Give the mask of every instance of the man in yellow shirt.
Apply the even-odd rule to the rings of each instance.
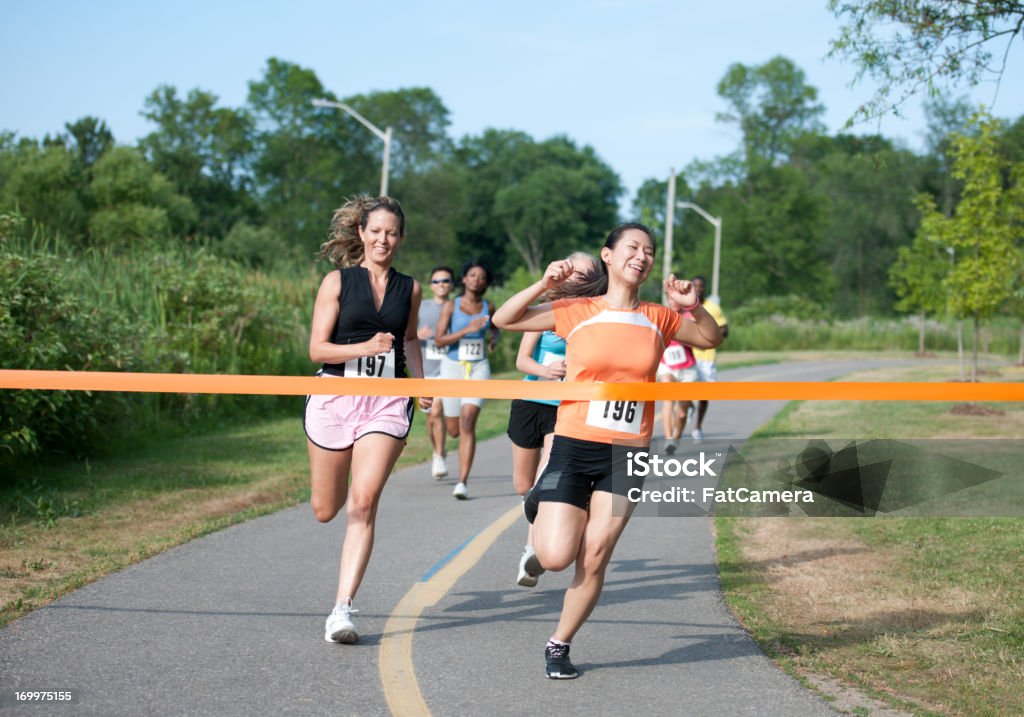
[[[700,301],[704,308],[720,326],[723,338],[728,337],[728,330],[727,319],[718,304],[705,298],[705,288],[706,282],[703,276],[694,276],[692,282]],[[700,349],[694,348],[693,352],[696,362],[698,381],[716,382],[717,371],[715,362],[716,356],[716,349]],[[703,440],[702,426],[708,407],[708,400],[697,401],[696,414],[696,421],[690,424],[695,426],[691,434],[696,441]]]

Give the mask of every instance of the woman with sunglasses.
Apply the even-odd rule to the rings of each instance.
[[[440,378],[441,359],[447,355],[447,349],[438,346],[434,340],[435,332],[443,306],[448,300],[453,284],[454,271],[447,266],[439,265],[432,270],[429,284],[433,299],[421,302],[418,318],[418,336],[423,356],[424,378]],[[448,475],[446,460],[446,441],[442,400],[433,403],[427,415],[426,424],[433,451],[431,473],[434,478],[439,480]]]

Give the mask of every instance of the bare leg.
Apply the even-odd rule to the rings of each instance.
[[[704,400],[698,402],[697,417],[697,424],[696,429],[702,430],[705,415],[707,411],[709,402]]]
[[[513,481],[516,492],[522,497],[532,486],[536,479],[542,450],[538,448],[523,448],[513,444],[512,448],[513,470]]]
[[[682,436],[685,432],[688,413],[692,405],[692,401],[682,401],[677,403],[678,432],[677,437]]]
[[[460,435],[460,420],[459,416],[452,416],[444,415],[444,422],[448,435],[453,438],[458,438]]]
[[[662,407],[662,415],[664,436],[667,441],[679,437],[675,430],[676,429],[675,414],[674,410],[676,402],[672,401],[664,401]],[[657,375],[657,382],[671,382],[675,380],[672,377],[667,375]]]
[[[563,570],[573,563],[579,552],[588,518],[588,512],[572,504],[550,501],[542,501],[538,508],[538,512],[533,524],[533,544],[539,561],[545,569],[557,572]]]
[[[554,639],[569,643],[595,607],[602,592],[606,569],[616,544],[629,519],[628,515],[617,517],[613,515],[613,494],[605,492],[595,492],[591,498],[590,510],[578,551],[574,578],[565,595],[559,623],[553,635]]]
[[[480,407],[470,404],[463,404],[461,410],[461,414],[459,418],[459,439],[460,483],[466,483],[474,460],[476,439],[475,430]]]
[[[342,549],[337,599],[339,603],[345,597],[354,598],[364,575],[370,556],[374,540],[374,523],[381,493],[396,461],[405,446],[405,442],[383,434],[370,434],[359,439],[351,451],[353,470],[347,505],[347,521],[345,537]]]
[[[442,407],[444,402],[440,399],[435,399],[427,416],[427,428],[434,454],[437,455],[446,456],[446,446],[444,417]]]
[[[333,519],[345,503],[348,491],[348,476],[352,459],[352,449],[341,451],[326,450],[315,445],[307,440],[310,461],[311,483],[311,506],[318,521],[326,523]]]
[[[540,457],[534,478],[534,485],[547,465],[549,459],[553,443],[554,433],[545,435],[543,444],[541,450]],[[533,524],[528,524],[527,545],[533,546]]]

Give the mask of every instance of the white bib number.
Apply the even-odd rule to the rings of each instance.
[[[674,367],[686,363],[686,358],[685,351],[681,345],[674,345],[666,349],[663,356],[665,364],[671,367]]]
[[[457,357],[458,361],[478,361],[484,359],[484,339],[480,338],[473,338],[469,339],[460,339]]]
[[[426,353],[425,358],[429,360],[440,360],[448,355],[448,347],[439,347],[433,339],[427,339],[426,344]]]
[[[354,359],[345,362],[344,377],[363,378],[395,378],[395,352],[393,348],[388,353]]]
[[[542,357],[541,364],[545,366],[548,366],[558,362],[564,362],[566,356],[545,351]],[[548,381],[553,380],[540,377],[537,379],[543,381]],[[564,382],[565,378],[564,376],[559,379],[553,379],[555,380]]]
[[[591,426],[636,435],[640,434],[645,402],[629,401],[590,401],[588,411],[586,423]]]

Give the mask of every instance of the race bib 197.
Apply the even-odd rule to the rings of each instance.
[[[636,435],[640,434],[645,402],[631,401],[590,401],[588,411],[586,423],[591,426]]]
[[[485,357],[484,350],[484,339],[480,338],[475,338],[465,339],[459,341],[457,360],[462,361],[477,361],[481,360]]]
[[[393,348],[389,353],[366,357],[361,357],[347,361],[344,365],[344,376],[356,378],[395,378],[395,352]]]

